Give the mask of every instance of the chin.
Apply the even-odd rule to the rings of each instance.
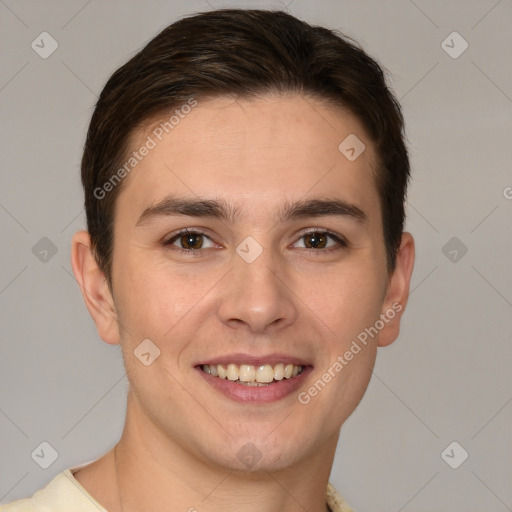
[[[298,463],[301,459],[305,457],[310,443],[305,443],[305,439],[296,439],[290,436],[268,436],[268,430],[259,437],[253,434],[249,436],[234,436],[229,443],[223,442],[218,445],[217,449],[212,450],[212,446],[204,447],[208,450],[202,454],[213,465],[219,466],[224,469],[242,474],[255,475],[260,473],[280,471]]]

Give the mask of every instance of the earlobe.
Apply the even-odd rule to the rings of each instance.
[[[105,276],[98,266],[91,245],[89,233],[83,230],[76,233],[73,237],[71,251],[71,262],[74,275],[77,281],[87,308],[97,328],[100,338],[107,343],[117,345],[120,341],[118,321],[114,302]]]
[[[379,340],[378,345],[382,347],[390,345],[399,335],[401,317],[405,309],[408,300],[411,278],[414,265],[415,253],[414,239],[410,233],[403,232],[401,242],[396,258],[396,263],[395,268],[389,280],[386,296],[383,305],[382,313],[387,321],[379,334]]]

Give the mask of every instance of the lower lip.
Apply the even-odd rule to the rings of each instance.
[[[305,379],[312,369],[312,366],[306,366],[300,374],[294,377],[288,379],[284,378],[280,381],[276,381],[266,386],[251,386],[240,384],[236,382],[216,377],[206,373],[199,367],[195,368],[209,384],[229,398],[239,402],[260,404],[273,402],[281,399],[297,391],[303,383]]]

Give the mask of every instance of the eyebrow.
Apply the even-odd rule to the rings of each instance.
[[[136,226],[141,226],[156,218],[181,215],[195,217],[207,217],[233,223],[240,214],[240,208],[229,204],[223,200],[201,199],[193,199],[168,196],[158,203],[145,209],[137,221]],[[328,216],[340,216],[364,225],[369,221],[366,213],[356,205],[340,199],[324,199],[318,198],[285,203],[276,214],[277,223],[304,218]]]

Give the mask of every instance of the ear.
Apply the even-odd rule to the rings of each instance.
[[[397,255],[395,268],[389,279],[386,293],[381,314],[381,318],[384,322],[384,327],[380,330],[378,345],[382,347],[390,345],[399,335],[401,316],[405,309],[409,294],[410,282],[414,264],[415,254],[414,239],[410,233],[404,232],[402,234],[401,243]]]
[[[86,306],[96,326],[100,338],[108,344],[119,344],[120,340],[117,314],[112,296],[105,276],[98,266],[91,245],[89,233],[83,230],[74,234],[72,239],[71,256],[72,269],[81,291]]]

